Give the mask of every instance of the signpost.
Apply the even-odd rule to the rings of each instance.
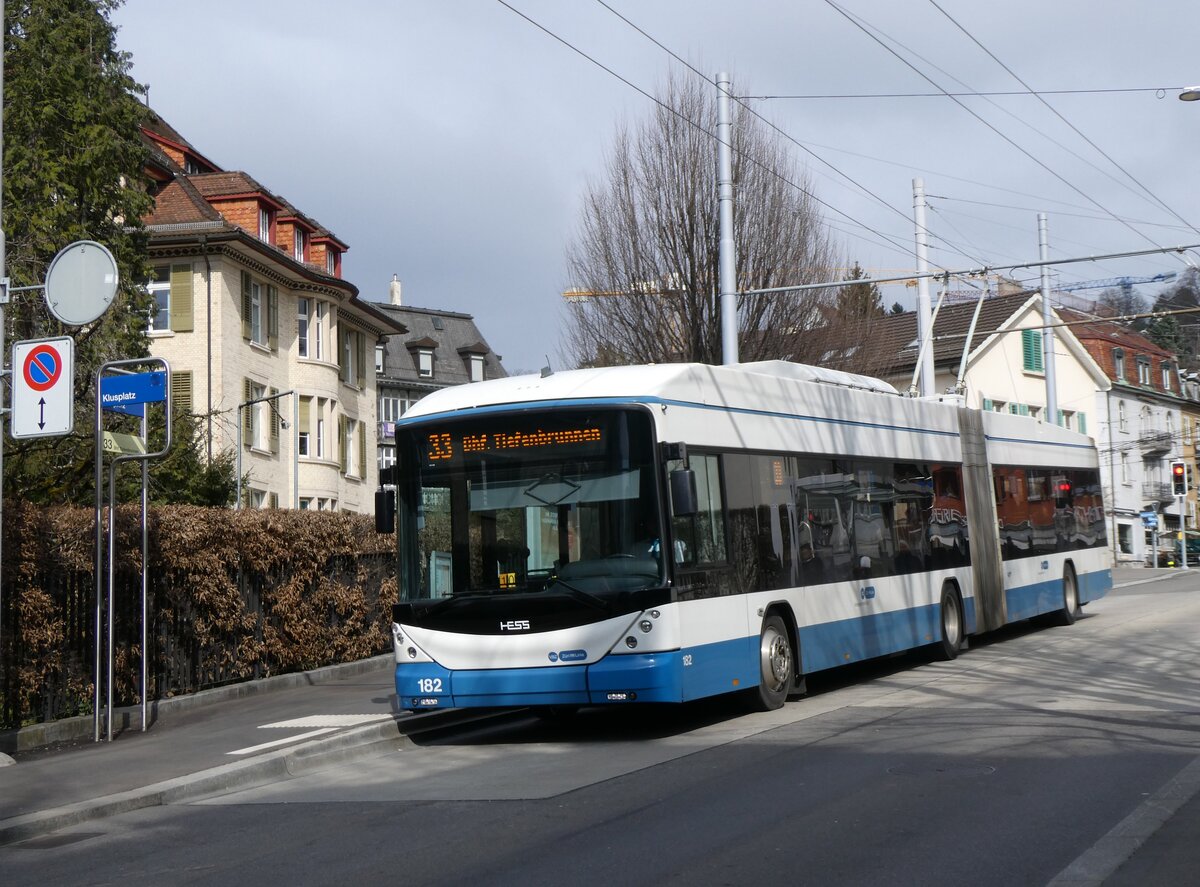
[[[19,341],[12,345],[12,400],[10,432],[14,439],[33,438],[64,435],[72,432],[74,415],[74,341],[69,336],[51,339]]]
[[[142,548],[141,639],[141,698],[142,731],[147,729],[148,668],[147,647],[148,606],[147,461],[167,454],[171,443],[170,366],[163,358],[148,357],[102,363],[97,374],[95,418],[96,474],[96,557],[95,658],[94,739],[99,742],[101,719],[101,638],[104,634],[103,614],[107,610],[107,652],[105,716],[106,738],[112,740],[114,648],[114,595],[116,550],[116,477],[118,466],[123,462],[138,461],[142,462],[141,524]],[[162,449],[148,453],[147,442],[148,427],[146,404],[163,403],[165,431]],[[108,431],[102,427],[105,411],[140,417],[141,435]],[[107,572],[100,568],[105,562],[102,515],[103,511],[103,454],[109,454],[109,519],[107,554]],[[134,368],[156,365],[162,369],[146,372],[130,372]],[[105,571],[107,577],[107,596],[105,590]]]

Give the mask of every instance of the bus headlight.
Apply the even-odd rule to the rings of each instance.
[[[415,659],[417,655],[416,649],[410,646],[407,650],[407,654],[410,659]]]
[[[642,620],[639,624],[640,630],[644,633],[648,633],[653,629],[653,624],[648,620]]]
[[[633,649],[637,647],[638,643],[636,638],[632,636],[628,636],[625,640],[625,642],[628,648]]]

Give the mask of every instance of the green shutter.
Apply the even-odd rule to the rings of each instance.
[[[252,441],[253,427],[251,410],[255,408],[254,406],[248,406],[242,408],[243,446],[248,449],[252,446]],[[251,399],[252,384],[249,379],[244,379],[243,394],[243,404]]]
[[[982,408],[985,411],[992,411],[994,407],[993,401],[989,398],[984,398]]]
[[[1042,336],[1040,331],[1027,329],[1022,331],[1022,342],[1024,370],[1028,372],[1043,372]]]
[[[192,383],[193,376],[191,371],[173,371],[171,375],[171,388],[172,410],[175,415],[191,414],[193,402]]]
[[[354,334],[357,348],[356,353],[356,383],[360,389],[365,388],[366,372],[365,368],[366,364],[366,334],[359,332]]]
[[[248,272],[244,271],[241,274],[242,332],[244,340],[250,340],[252,335],[251,312],[252,308],[251,303],[251,278]]]
[[[170,302],[169,319],[171,331],[179,332],[189,332],[194,330],[193,285],[192,265],[188,264],[171,265],[170,274]]]
[[[348,457],[346,445],[346,420],[344,416],[339,416],[338,421],[338,437],[339,459],[340,469],[343,474],[347,472]]]
[[[271,419],[270,424],[270,450],[272,454],[279,454],[280,426],[280,417],[278,400],[270,400],[268,404]],[[278,393],[278,388],[270,388],[268,393],[271,397],[275,397]]]
[[[342,330],[340,323],[337,328],[337,332],[333,338],[333,346],[337,353],[337,362],[339,369],[339,377],[342,381],[346,381],[345,352],[345,347],[347,332]]]
[[[1087,434],[1086,414],[1082,412],[1077,412],[1076,416],[1077,422],[1077,431],[1082,434]]]
[[[278,288],[268,285],[267,290],[268,314],[268,346],[272,351],[277,350],[278,346],[279,320],[278,316],[279,308]]]
[[[366,479],[367,452],[366,427],[365,423],[361,421],[357,423],[358,427],[358,476],[362,479]]]
[[[300,432],[308,432],[310,429],[310,410],[312,397],[301,397],[299,401],[298,415],[299,429]]]

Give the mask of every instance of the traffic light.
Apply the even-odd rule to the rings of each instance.
[[[1188,491],[1187,474],[1187,467],[1185,462],[1181,461],[1173,461],[1171,465],[1172,489],[1173,495],[1178,496],[1186,496]]]

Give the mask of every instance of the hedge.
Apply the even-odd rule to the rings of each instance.
[[[341,513],[282,510],[232,510],[189,506],[151,507],[148,517],[149,699],[162,698],[222,684],[364,658],[385,651],[389,645],[390,605],[396,597],[394,536],[376,533],[371,517]],[[92,711],[95,601],[95,517],[91,508],[45,507],[10,502],[3,509],[3,594],[0,617],[0,729]],[[141,635],[141,540],[138,507],[118,507],[114,592],[115,644],[114,701],[119,705],[140,703]]]

